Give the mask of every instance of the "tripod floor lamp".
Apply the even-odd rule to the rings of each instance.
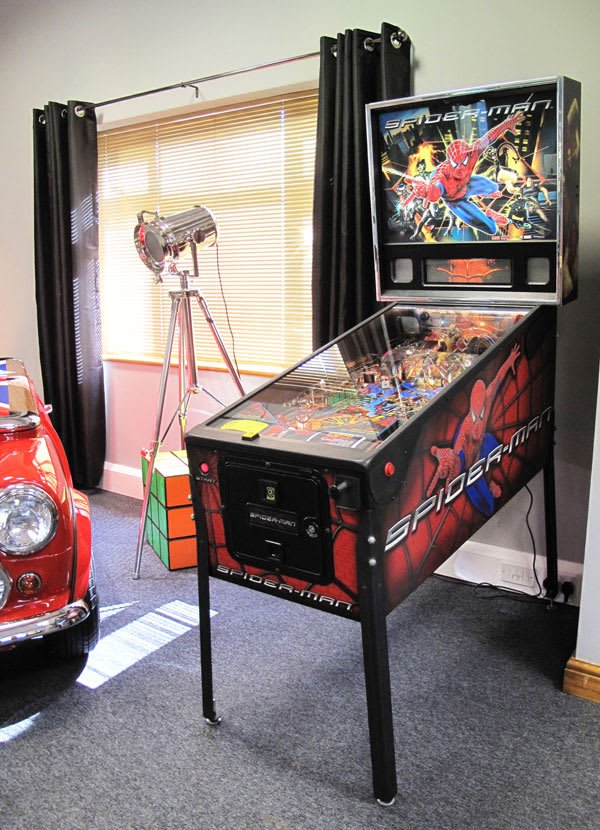
[[[191,395],[202,391],[217,400],[207,389],[198,383],[192,312],[192,300],[198,303],[213,336],[230,375],[240,395],[245,395],[239,374],[230,357],[215,324],[205,299],[201,292],[189,286],[190,272],[177,270],[175,263],[183,251],[189,246],[193,257],[194,278],[198,278],[197,250],[216,244],[217,230],[213,216],[205,207],[195,206],[191,209],[166,217],[161,217],[156,213],[151,221],[144,221],[145,210],[138,214],[138,223],[134,230],[134,241],[141,260],[154,274],[155,282],[162,282],[163,272],[177,275],[180,282],[180,289],[168,292],[171,299],[171,312],[160,382],[155,424],[148,463],[133,578],[139,579],[149,504],[152,478],[159,449],[174,419],[178,416],[182,449],[184,445],[188,406]],[[171,362],[176,330],[179,334],[179,405],[163,434],[163,419],[169,367]]]

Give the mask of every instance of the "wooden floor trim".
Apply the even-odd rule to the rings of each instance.
[[[579,660],[573,655],[567,663],[564,674],[563,681],[563,691],[569,694],[600,703],[600,665]]]

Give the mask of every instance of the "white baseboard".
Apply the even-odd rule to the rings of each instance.
[[[143,490],[141,468],[136,468],[110,462],[105,462],[103,475],[99,485],[101,489],[142,500],[143,498]]]
[[[530,553],[471,540],[468,541],[437,569],[438,574],[478,584],[487,583],[501,587],[521,590],[531,595],[537,594],[539,589],[533,575],[533,554]],[[559,559],[558,564],[559,593],[563,582],[568,581],[573,584],[574,592],[569,598],[568,603],[578,606],[580,602],[583,564]],[[502,566],[514,566],[520,569],[533,585],[520,584],[504,579],[503,572],[507,569]],[[538,554],[536,558],[536,570],[539,582],[543,585],[543,581],[546,575],[546,557]],[[562,602],[564,598],[560,592],[556,600]]]
[[[451,556],[436,572],[441,575],[473,583],[488,583],[502,587],[517,589],[533,595],[538,592],[538,587],[533,577],[533,557],[531,553],[470,540]],[[110,462],[105,462],[104,473],[99,487],[106,490],[141,500],[143,496],[141,469]],[[568,603],[579,606],[580,601],[583,564],[560,559],[558,563],[559,587],[565,581],[572,582],[575,590]],[[533,585],[517,584],[503,579],[503,566],[515,566],[523,571]],[[537,555],[536,568],[539,581],[542,585],[546,574],[546,556]],[[560,593],[556,600],[562,601],[563,597]]]

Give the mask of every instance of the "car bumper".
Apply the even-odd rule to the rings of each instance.
[[[41,615],[25,619],[0,623],[0,646],[13,645],[26,640],[58,632],[80,623],[88,617],[90,610],[85,600],[78,600],[58,610]]]

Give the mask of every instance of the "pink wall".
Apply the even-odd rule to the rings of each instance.
[[[159,393],[161,366],[109,361],[104,362],[107,429],[107,450],[104,476],[100,484],[100,488],[142,499],[140,455],[142,449],[149,448],[154,435]],[[227,371],[200,371],[197,382],[224,404],[232,403],[239,395]],[[188,429],[217,412],[221,407],[204,391],[192,395],[188,409]],[[162,435],[178,406],[179,398],[178,369],[170,368],[161,431]],[[180,449],[178,419],[176,418],[163,444],[164,450]],[[265,378],[244,375],[242,381],[245,391],[249,391],[264,382]]]

